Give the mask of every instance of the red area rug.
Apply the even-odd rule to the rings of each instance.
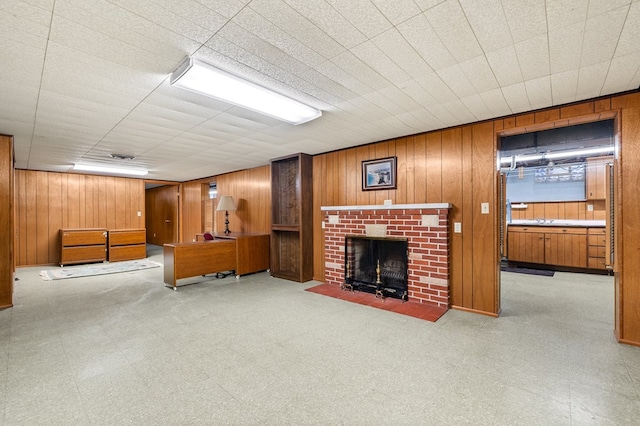
[[[432,305],[424,304],[410,301],[404,302],[398,299],[390,298],[380,299],[369,293],[356,291],[354,292],[342,290],[338,285],[322,284],[306,289],[307,291],[331,297],[397,313],[429,321],[436,322],[448,309]]]

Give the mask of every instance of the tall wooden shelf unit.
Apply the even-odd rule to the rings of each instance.
[[[312,190],[312,156],[302,153],[271,160],[272,208],[271,259],[271,276],[301,282],[305,282],[313,279],[313,239],[312,216],[313,195]]]

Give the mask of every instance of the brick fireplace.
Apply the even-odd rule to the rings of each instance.
[[[354,206],[327,206],[321,207],[323,214],[325,242],[325,280],[327,284],[342,285],[345,279],[345,238],[356,235],[380,237],[406,238],[408,242],[408,299],[415,302],[432,304],[446,309],[449,305],[449,233],[448,218],[451,205],[444,203],[436,204],[413,204]]]

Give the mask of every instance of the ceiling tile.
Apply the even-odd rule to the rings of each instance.
[[[437,73],[427,73],[424,77],[417,79],[423,87],[427,90],[430,95],[440,103],[444,103],[456,99],[456,94],[452,90],[443,80]]]
[[[473,86],[466,76],[460,65],[454,65],[437,72],[441,79],[458,98],[467,97],[478,92]]]
[[[538,0],[521,0],[517,1],[503,1],[502,4],[506,18],[508,22],[512,39],[516,43],[520,42],[543,35],[547,33],[547,19],[545,6],[545,2]]]
[[[546,8],[548,28],[550,32],[556,31],[566,27],[572,26],[575,24],[583,24],[586,19],[589,1],[579,0],[546,0]]]
[[[484,53],[458,2],[448,1],[432,8],[425,12],[426,17],[440,39],[454,58],[459,62],[474,58]],[[457,25],[452,25],[453,21]]]
[[[244,8],[240,14],[234,18],[233,23],[270,44],[276,48],[281,50],[288,55],[309,66],[315,66],[327,60],[324,57],[284,31],[273,23],[262,16],[250,8]]]
[[[419,77],[426,72],[431,72],[432,70],[426,62],[396,29],[392,29],[373,39],[374,44],[401,69],[409,75],[415,78]]]
[[[575,101],[579,74],[578,70],[573,70],[551,75],[551,86],[553,103],[556,105]]]
[[[496,51],[487,53],[486,58],[497,81],[500,86],[506,86],[524,81],[515,47],[512,45]]]
[[[344,69],[340,67],[332,61],[327,61],[315,67],[315,70],[323,75],[327,78],[332,80],[335,84],[339,84],[349,91],[359,95],[363,95],[373,90],[370,86],[368,86],[365,82],[349,73]]]
[[[463,123],[470,123],[477,120],[473,114],[465,104],[460,100],[455,100],[450,102],[444,103],[443,105],[451,114],[454,118],[454,122],[459,120]],[[453,123],[448,123],[446,124],[450,125]]]
[[[367,64],[384,78],[396,85],[400,85],[404,82],[412,78],[377,47],[373,42],[369,41],[358,46],[350,51],[363,62]]]
[[[580,22],[569,26],[560,28],[549,33],[549,52],[551,73],[554,74],[576,69],[580,66],[581,58],[581,48],[577,47],[583,45],[584,31],[584,23]]]
[[[513,113],[513,112],[506,101],[503,92],[499,87],[495,89],[491,90],[480,93],[482,99],[490,112],[492,117],[500,117],[508,115]]]
[[[351,48],[367,40],[367,37],[362,33],[329,4],[323,0],[285,0],[287,4],[311,21],[321,30],[347,49]]]
[[[579,69],[579,75],[577,91],[577,96],[580,98],[590,93],[597,93],[593,96],[600,96],[600,90],[603,86],[609,69],[609,61],[600,63]]]
[[[637,74],[640,67],[640,51],[623,56],[614,58],[611,63],[605,82],[602,89],[604,93],[613,93],[636,89],[638,88]]]
[[[392,24],[397,25],[419,14],[421,11],[413,0],[396,0],[392,1],[384,0],[371,0],[372,2],[380,11]]]
[[[532,109],[537,109],[542,108],[546,105],[553,105],[552,99],[550,76],[546,76],[531,80],[526,81],[525,84],[528,98]]]
[[[457,63],[455,59],[448,50],[424,15],[422,14],[399,25],[397,29],[402,35],[421,56],[430,67],[437,71]]]
[[[622,7],[594,17],[587,20],[582,47],[581,66],[588,66],[612,59],[618,43],[627,14],[628,7]]]
[[[501,49],[512,44],[510,30],[503,9],[501,0],[484,0],[481,2],[474,0],[460,0],[464,14],[468,20],[478,41],[484,52],[489,52]]]
[[[478,121],[490,116],[490,112],[481,96],[478,93],[462,98],[461,101],[464,105],[468,111],[462,113],[468,117],[473,117],[472,119],[467,118],[467,121]],[[455,111],[456,116],[462,112],[459,111]]]
[[[547,36],[543,35],[515,44],[518,61],[523,78],[527,80],[538,78],[550,74],[549,51]]]
[[[368,38],[372,38],[387,30],[392,27],[392,23],[383,15],[381,11],[368,0],[352,0],[348,1],[338,0],[326,0],[339,13]]]
[[[502,87],[501,90],[507,103],[509,107],[513,113],[517,113],[531,110],[531,104],[529,101],[525,84],[524,82]]]
[[[637,24],[640,22],[640,2],[634,2],[629,9],[628,15],[626,20],[615,52],[615,57],[624,56],[630,53],[637,52],[640,48],[640,25]]]
[[[500,87],[493,72],[487,61],[486,57],[483,55],[461,63],[460,67],[463,71],[465,75],[477,92],[483,92]]]
[[[205,42],[226,23],[228,19],[203,5],[195,1],[188,1],[184,0],[179,2],[166,1],[140,0],[133,1],[125,0],[110,0],[108,1],[135,15],[143,17],[150,22],[175,33],[201,43]]]
[[[627,7],[631,4],[631,0],[609,0],[605,1],[590,1],[588,9],[588,18],[593,17],[610,11],[622,7]]]
[[[323,57],[329,59],[343,52],[345,48],[320,29],[309,20],[304,17],[280,0],[254,0],[250,3],[249,7],[281,29],[285,33],[289,34]]]

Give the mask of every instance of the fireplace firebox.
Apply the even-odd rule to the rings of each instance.
[[[408,300],[408,240],[404,238],[359,236],[345,236],[345,272],[343,288],[349,290],[356,290],[371,293],[380,298],[393,297],[404,301]]]

